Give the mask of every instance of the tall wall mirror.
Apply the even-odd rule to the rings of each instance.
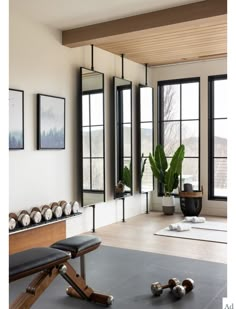
[[[132,186],[133,182],[132,175],[132,82],[118,77],[114,77],[113,80],[114,102],[114,128],[115,132],[114,137],[114,142],[115,158],[114,162],[115,172],[114,197],[117,198],[127,195],[132,195]]]
[[[139,134],[140,138],[139,149],[139,187],[141,193],[153,191],[154,187],[154,183],[153,174],[150,165],[148,157],[149,153],[153,153],[154,149],[154,141],[153,118],[153,88],[148,86],[139,85],[138,89],[139,95],[139,104],[138,108],[139,112]]]
[[[82,193],[81,200],[82,206],[91,205],[105,201],[105,160],[104,129],[104,74],[81,67],[80,70],[80,103],[81,101],[80,111],[82,116],[81,123],[82,139],[81,143],[82,171],[81,179]]]

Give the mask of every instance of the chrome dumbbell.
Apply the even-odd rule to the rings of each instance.
[[[173,288],[172,293],[176,296],[174,297],[181,298],[185,296],[185,295],[194,289],[194,283],[193,279],[189,278],[186,278],[182,283],[182,285],[178,285]]]
[[[37,224],[41,222],[42,220],[42,215],[39,208],[37,207],[33,207],[35,208],[32,208],[30,215],[30,217],[33,222],[33,223]]]
[[[18,222],[19,222],[21,226],[25,227],[30,225],[31,221],[31,219],[29,214],[26,210],[22,210],[19,215],[18,218]]]
[[[53,215],[52,210],[49,206],[50,205],[43,205],[41,209],[41,213],[44,220],[46,221],[50,221],[52,219]]]
[[[59,218],[61,217],[63,213],[62,212],[62,207],[56,202],[54,202],[49,205],[52,211],[54,217],[58,219]]]
[[[17,215],[14,213],[9,213],[9,230],[14,230],[16,228],[18,219]]]
[[[72,210],[72,205],[69,203],[63,200],[64,201],[59,201],[58,204],[62,207],[62,211],[65,216],[67,216],[71,214]]]
[[[160,285],[162,284],[159,282],[155,282],[151,284],[151,290],[153,295],[156,296],[160,296],[163,292],[164,289],[170,288],[170,290],[171,290],[178,285],[180,285],[180,281],[176,278],[173,278],[168,281],[168,284],[164,285]]]
[[[70,203],[72,207],[72,213],[75,214],[79,212],[79,203],[76,201],[72,202],[70,202]]]

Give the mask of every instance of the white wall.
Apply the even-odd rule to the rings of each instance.
[[[35,206],[39,207],[54,201],[64,200],[71,201],[78,200],[77,175],[78,176],[76,150],[77,137],[76,132],[76,77],[80,66],[91,68],[91,50],[90,46],[79,48],[71,49],[61,45],[61,32],[31,20],[10,8],[9,49],[9,87],[24,90],[25,150],[9,151],[9,212],[18,212],[23,209],[28,210]],[[106,140],[105,148],[106,158],[106,192],[108,203],[101,203],[96,206],[96,227],[98,227],[122,220],[122,201],[112,201],[112,192],[110,174],[110,169],[113,163],[110,152],[109,117],[111,103],[111,80],[113,76],[121,77],[121,57],[109,53],[94,47],[94,69],[105,74],[105,104]],[[36,93],[66,97],[66,150],[36,150]],[[72,235],[91,230],[92,226],[92,208],[83,208],[83,216],[67,220],[67,235]],[[126,199],[126,218],[145,212],[145,201],[141,195],[137,194],[137,183],[134,183],[135,189],[134,196]],[[143,83],[145,67],[124,59],[124,76],[133,82],[133,86],[139,83]],[[136,153],[135,145],[133,145],[134,152]],[[135,115],[135,103],[133,112]],[[136,168],[134,159],[134,171]]]
[[[208,200],[208,128],[208,75],[227,74],[227,63],[226,58],[223,59],[213,60],[182,64],[173,65],[158,67],[152,69],[152,82],[154,87],[155,113],[155,122],[157,118],[157,81],[193,77],[200,77],[200,126],[201,124],[200,133],[200,155],[201,159],[200,164],[200,176],[201,174],[200,184],[203,185],[204,194],[203,199],[203,208],[201,214],[225,216],[227,215],[227,202]],[[153,209],[160,210],[161,208],[161,198],[157,198],[157,192],[153,192],[152,197],[152,203]],[[177,207],[176,211],[180,211],[179,207]],[[157,137],[157,132],[154,133]],[[155,142],[157,139],[155,136]]]

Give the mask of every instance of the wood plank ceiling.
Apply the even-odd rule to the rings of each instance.
[[[152,66],[216,58],[227,56],[227,0],[207,0],[201,2],[144,14],[80,28],[63,31],[63,45],[71,47],[75,47],[92,44],[97,47],[118,55],[124,54],[124,57],[135,62]]]

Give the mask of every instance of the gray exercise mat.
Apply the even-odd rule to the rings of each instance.
[[[114,295],[114,302],[111,309],[143,309],[147,308],[170,309],[222,309],[222,298],[227,296],[227,283],[226,279],[227,271],[227,265],[220,263],[207,262],[198,260],[158,254],[133,250],[123,249],[106,246],[102,246],[86,255],[87,283],[98,292],[110,294]],[[86,309],[104,308],[104,306],[88,302],[67,296],[65,290],[68,285],[64,279],[58,276],[41,296],[33,306],[34,309],[49,309],[53,308],[60,309],[67,308]],[[178,300],[166,289],[160,297],[152,296],[150,288],[152,282],[159,281],[165,283],[172,277],[178,277],[181,281],[187,277],[194,279],[195,283],[195,289],[183,298]],[[22,292],[34,276],[30,276],[11,283],[9,287],[10,295],[10,303]],[[79,259],[70,260],[74,267],[79,270]]]

